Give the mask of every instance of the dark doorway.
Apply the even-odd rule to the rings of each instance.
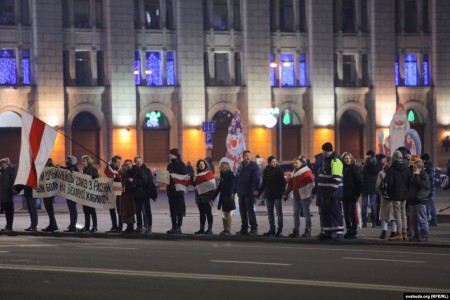
[[[77,157],[79,163],[81,163],[81,157],[84,155],[89,155],[93,159],[94,163],[99,163],[100,150],[99,147],[99,139],[100,129],[99,125],[95,116],[88,112],[80,112],[75,118],[72,125],[72,151],[71,155]]]
[[[143,156],[144,162],[149,163],[168,162],[168,153],[170,149],[170,126],[167,118],[162,112],[158,111],[151,111],[146,114],[143,125]]]
[[[340,146],[340,154],[347,152],[352,154],[356,159],[360,159],[364,158],[363,140],[363,136],[364,126],[361,118],[358,112],[351,110],[345,111],[340,120],[339,126]]]
[[[222,157],[226,156],[227,151],[226,144],[226,140],[228,132],[228,128],[231,124],[232,118],[233,118],[233,114],[225,110],[221,110],[214,115],[213,120],[216,124],[216,130],[213,134],[213,142],[212,157],[213,161],[219,161]]]

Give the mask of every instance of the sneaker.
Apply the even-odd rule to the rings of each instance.
[[[209,229],[205,231],[204,234],[207,235],[212,235],[213,234],[212,229]]]
[[[299,237],[299,230],[293,229],[293,232],[287,236],[291,237],[289,238],[294,238]]]
[[[139,226],[138,225],[134,231],[134,233],[141,233],[142,231],[142,227]]]
[[[98,231],[97,228],[98,227],[92,227],[90,231],[88,232],[93,233],[94,233]]]
[[[305,231],[301,236],[301,237],[306,238],[312,237],[311,236],[311,231],[307,230],[305,230]]]
[[[333,240],[336,241],[343,241],[344,239],[344,235],[342,234],[333,234],[332,237]],[[353,239],[353,234],[352,237]]]
[[[201,229],[197,231],[193,234],[204,234],[205,233],[204,229]]]
[[[173,233],[174,234],[182,234],[181,228],[176,228]]]
[[[37,229],[33,227],[29,227],[25,229],[24,230],[24,231],[31,232],[36,232],[37,230]]]
[[[174,234],[175,232],[175,228],[173,227],[167,231],[167,234]]]
[[[256,236],[258,235],[258,233],[257,229],[254,229],[250,231],[249,234],[249,235]]]
[[[425,233],[421,234],[419,238],[419,242],[428,242],[428,233]]]
[[[278,230],[275,236],[276,237],[280,237],[278,238],[284,237],[283,232],[282,234],[282,230]]]
[[[106,233],[113,233],[117,231],[117,227],[113,226],[114,227],[111,227],[109,231],[106,231]]]
[[[6,228],[6,227],[0,230],[2,232],[12,232],[12,229],[10,228]]]
[[[275,231],[271,230],[270,230],[267,232],[263,233],[263,236],[275,236],[276,235]]]
[[[347,239],[349,239],[352,235],[352,233],[351,232],[347,232],[344,234],[344,238]]]
[[[379,238],[382,239],[386,239],[386,230],[382,230],[382,232]]]
[[[76,228],[74,227],[70,227],[70,226],[65,230],[63,231],[66,232],[76,232]]]

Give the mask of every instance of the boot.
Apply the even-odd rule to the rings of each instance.
[[[344,234],[344,238],[347,239],[351,238],[352,234],[352,231],[350,230],[348,231]]]
[[[227,223],[226,219],[222,218],[223,226],[224,230],[222,231],[225,232],[227,231],[226,227],[227,229]]]
[[[395,236],[389,238],[388,240],[391,241],[403,241],[403,237],[402,233],[399,233],[399,232],[395,234]]]
[[[204,234],[205,232],[204,228],[200,228],[199,230],[194,233],[195,234]]]
[[[391,238],[395,236],[396,236],[397,233],[393,231],[392,231],[389,238]]]
[[[428,232],[421,232],[419,239],[420,242],[428,242]]]
[[[380,236],[380,239],[386,239],[386,230],[382,230],[382,232]]]
[[[290,238],[294,238],[299,237],[299,230],[293,229],[293,232],[290,234],[289,235]]]
[[[135,230],[134,229],[134,233],[141,233],[142,229],[142,227],[141,226],[137,226]]]
[[[402,234],[403,240],[407,240],[408,239],[408,235],[409,236],[413,234],[412,233],[409,235],[408,234],[407,232],[403,232]]]
[[[143,233],[152,233],[152,227],[151,226],[147,226],[146,228],[145,226]]]
[[[275,236],[276,234],[275,230],[273,229],[271,229],[267,232],[263,233],[263,236]]]
[[[282,229],[278,229],[275,235],[275,237],[284,237],[282,233]]]
[[[420,241],[419,232],[420,231],[415,230],[414,233],[414,235],[412,235],[409,237],[409,241],[412,242],[418,242]]]
[[[212,226],[208,226],[208,229],[203,233],[206,235],[212,235],[213,234],[212,230]]]
[[[311,231],[310,231],[306,229],[305,230],[304,232],[301,236],[301,237],[306,238],[312,237],[311,236]]]

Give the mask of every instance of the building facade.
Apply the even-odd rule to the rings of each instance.
[[[339,152],[348,151],[360,159],[368,149],[378,150],[380,132],[387,136],[390,122],[398,104],[405,106],[412,127],[419,133],[425,150],[441,165],[449,159],[450,110],[450,1],[436,0],[131,0],[1,0],[0,5],[0,138],[10,144],[0,149],[1,156],[8,156],[17,163],[20,144],[20,116],[23,109],[37,116],[64,134],[58,135],[53,155],[55,161],[62,162],[68,154],[80,156],[90,152],[105,160],[116,153],[128,158],[140,153],[150,165],[166,164],[171,147],[180,148],[184,159],[194,161],[207,155],[218,161],[226,152],[225,139],[232,115],[236,110],[240,110],[247,147],[264,158],[273,153],[283,160],[290,160],[299,153],[311,158],[325,141],[332,141]],[[212,150],[206,150],[201,124],[205,121],[216,121]],[[278,109],[277,123],[272,129],[265,126],[265,115],[270,106]]]

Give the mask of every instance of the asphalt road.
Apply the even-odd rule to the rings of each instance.
[[[0,236],[0,299],[201,299],[403,299],[403,292],[450,292],[450,278],[448,274],[450,255],[447,248],[395,246],[379,246],[318,245],[263,243],[249,243],[218,241],[167,241],[155,240],[74,238],[66,237]]]

